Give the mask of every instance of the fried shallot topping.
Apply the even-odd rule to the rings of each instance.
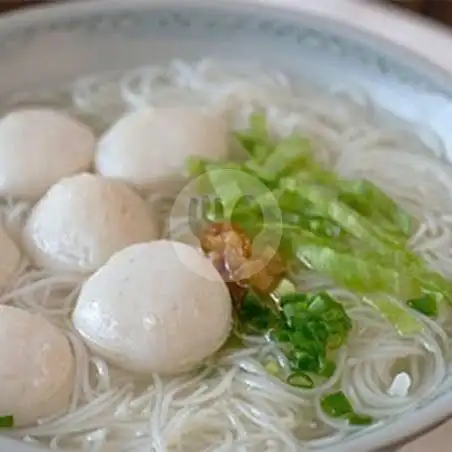
[[[207,226],[200,238],[201,246],[204,252],[211,260],[227,284],[235,306],[238,310],[248,287],[261,294],[268,294],[276,288],[285,273],[285,266],[278,252],[270,247],[255,249],[251,240],[239,226],[228,222],[216,222]]]

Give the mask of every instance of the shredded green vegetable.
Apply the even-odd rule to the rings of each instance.
[[[370,416],[359,414],[354,411],[347,397],[341,390],[327,395],[322,398],[321,403],[322,410],[329,416],[335,418],[342,418],[347,420],[352,425],[368,425],[372,424],[373,420]]]
[[[287,295],[296,292],[296,288],[294,284],[290,281],[288,279],[284,278],[280,283],[276,289],[274,290],[274,294],[279,298],[280,298],[285,295]]]
[[[384,295],[392,296],[412,309],[430,317],[436,317],[440,302],[452,300],[452,283],[440,275],[429,270],[423,261],[409,249],[407,243],[415,228],[414,220],[382,190],[367,180],[344,180],[318,162],[310,141],[296,133],[280,140],[270,135],[265,115],[257,113],[250,116],[249,129],[236,133],[237,140],[248,153],[248,159],[241,163],[217,163],[191,158],[188,169],[192,176],[207,174],[212,191],[220,198],[224,206],[223,219],[232,220],[243,227],[248,234],[256,235],[263,230],[283,230],[280,252],[289,261],[328,276],[339,285],[364,297],[403,335],[422,331],[422,324],[410,310],[385,301]],[[245,181],[232,182],[225,169],[239,170],[259,181],[268,192],[243,199],[243,195],[250,195]],[[272,210],[279,210],[270,221],[268,217]],[[261,214],[266,208],[266,218]]]
[[[238,133],[236,135],[237,140],[248,153],[251,156],[259,162],[263,161],[267,155],[269,155],[273,150],[274,146],[269,135],[267,127],[267,123],[265,115],[255,113],[249,116],[249,129]]]
[[[308,140],[299,136],[293,135],[279,142],[271,153],[270,152],[259,166],[258,175],[260,171],[271,180],[276,180],[280,178],[285,174],[290,173],[294,167],[305,166],[306,161],[310,158],[311,147]]]
[[[14,425],[14,417],[11,415],[7,416],[0,416],[0,428],[12,428]]]
[[[421,282],[412,277],[406,270],[392,268],[373,260],[363,258],[349,250],[336,248],[334,243],[329,246],[318,243],[313,240],[308,240],[301,238],[300,243],[296,245],[295,255],[308,266],[321,273],[327,274],[340,285],[360,294],[385,292],[404,299],[421,294]]]
[[[339,199],[358,212],[365,217],[370,219],[390,230],[393,229],[395,233],[399,233],[406,237],[411,236],[414,231],[413,222],[412,218],[397,205],[392,199],[370,182],[365,180],[359,180],[355,181],[340,181],[340,188]]]
[[[369,303],[373,306],[392,324],[401,335],[411,335],[423,332],[423,326],[421,322],[406,309],[402,306],[399,305],[397,301],[388,299],[382,296],[365,297],[365,301]]]

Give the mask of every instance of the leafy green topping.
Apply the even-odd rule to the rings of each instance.
[[[311,147],[308,140],[297,135],[293,135],[279,142],[271,153],[265,158],[260,166],[258,171],[260,171],[271,181],[279,178],[285,174],[290,173],[294,167],[300,166],[304,166],[306,160],[310,158]]]
[[[0,428],[12,428],[14,425],[14,417],[11,415],[7,416],[0,416]]]
[[[438,310],[437,301],[433,295],[429,294],[425,294],[418,298],[408,300],[407,304],[413,309],[429,317],[435,318],[438,314]]]
[[[335,417],[335,418],[347,416],[353,413],[353,409],[349,401],[343,392],[337,392],[328,395],[322,398],[321,402],[321,406],[324,412],[331,417]]]
[[[207,174],[208,184],[203,183],[203,190],[209,185],[211,191],[219,197],[224,208],[222,212],[223,218],[232,220],[253,236],[263,231],[283,230],[279,252],[292,264],[302,266],[328,276],[339,285],[364,297],[404,335],[422,331],[422,325],[410,310],[388,301],[386,295],[394,297],[411,308],[431,317],[437,316],[438,305],[444,300],[452,301],[452,283],[436,273],[429,270],[420,257],[410,250],[407,243],[415,228],[413,219],[382,190],[369,181],[342,179],[317,161],[315,153],[308,139],[296,134],[277,140],[269,132],[265,115],[257,113],[250,116],[248,129],[237,133],[236,138],[248,154],[248,159],[241,163],[219,163],[191,158],[188,169],[192,176]],[[248,186],[248,176],[264,186],[262,197]],[[239,170],[247,177],[232,181],[227,169]]]
[[[327,395],[322,398],[321,403],[322,410],[329,416],[335,418],[345,418],[352,425],[367,425],[372,424],[373,420],[370,416],[358,414],[354,411],[348,399],[342,391],[338,391]]]
[[[408,238],[414,231],[412,218],[397,205],[392,199],[370,182],[366,180],[359,180],[355,181],[341,181],[339,199],[358,212],[363,216],[379,224],[383,224],[389,230],[393,229],[395,233],[399,232]]]
[[[293,373],[289,377],[288,383],[300,386],[309,387],[312,378],[307,373],[329,378],[334,372],[335,366],[333,361],[329,358],[335,350],[339,349],[347,339],[352,324],[342,305],[325,292],[311,294],[291,293],[281,296],[279,303],[281,310],[262,303],[259,297],[251,293],[246,296],[242,309],[239,315],[241,328],[247,333],[256,334],[266,334],[270,331],[270,338],[276,342],[289,361]]]
[[[403,298],[412,297],[419,293],[421,287],[419,282],[406,272],[392,268],[373,260],[354,254],[350,250],[338,248],[335,243],[327,243],[323,244],[318,240],[301,238],[300,242],[294,250],[295,254],[305,265],[329,276],[342,286],[362,294],[383,292],[390,293]]]
[[[363,426],[371,425],[373,423],[373,419],[371,416],[363,414],[352,414],[348,416],[348,421],[350,425]]]
[[[248,130],[242,131],[236,134],[236,138],[245,150],[258,161],[262,161],[269,154],[273,151],[274,144],[271,141],[267,128],[267,123],[265,115],[257,113],[250,115]]]
[[[421,322],[406,309],[395,300],[390,300],[382,296],[377,297],[365,297],[365,301],[372,305],[392,324],[401,335],[411,335],[423,332],[423,326]]]
[[[319,216],[333,221],[355,238],[366,243],[366,247],[381,252],[386,252],[392,247],[400,245],[395,237],[345,204],[340,201],[336,192],[330,188],[308,182],[299,178],[287,178],[280,181],[281,187],[297,195],[302,199],[312,204]]]
[[[294,284],[290,281],[288,279],[284,278],[285,279],[282,279],[278,286],[275,290],[274,292],[276,296],[280,297],[296,292],[296,288]]]
[[[312,378],[307,374],[303,372],[292,372],[287,379],[287,383],[292,386],[301,388],[306,389],[310,389],[314,387],[314,382]]]
[[[209,164],[209,161],[202,159],[198,157],[188,157],[185,163],[186,170],[189,176],[193,177],[197,177],[200,176],[206,172]]]

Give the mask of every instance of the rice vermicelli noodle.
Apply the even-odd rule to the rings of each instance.
[[[10,285],[0,297],[0,302],[40,313],[67,335],[72,346],[76,364],[74,391],[68,412],[43,420],[36,426],[12,430],[12,436],[56,448],[94,452],[134,451],[138,452],[285,451],[314,450],[362,430],[325,415],[320,406],[321,397],[332,388],[341,388],[355,408],[373,417],[378,426],[421,404],[451,384],[452,315],[445,307],[435,321],[414,313],[425,328],[421,334],[402,338],[390,323],[369,305],[363,304],[357,296],[333,285],[327,278],[308,272],[295,275],[303,290],[326,288],[339,295],[355,326],[347,343],[340,351],[335,372],[325,383],[312,389],[292,388],[268,374],[261,363],[263,357],[270,356],[283,361],[277,350],[264,340],[249,338],[246,349],[226,348],[206,362],[202,369],[175,377],[139,376],[113,366],[87,348],[71,324],[70,316],[84,277],[76,274],[58,274],[29,267],[25,259]],[[345,92],[333,94],[295,78],[245,65],[234,66],[211,61],[192,63],[175,61],[164,67],[146,67],[120,73],[98,74],[75,81],[73,85],[53,94],[30,93],[22,99],[4,99],[5,110],[21,103],[40,102],[40,96],[53,106],[62,108],[88,122],[99,134],[124,113],[148,106],[195,106],[221,115],[232,129],[244,128],[252,111],[265,111],[272,131],[282,137],[297,130],[312,141],[318,158],[327,166],[345,177],[364,177],[381,187],[418,221],[418,229],[410,241],[411,248],[426,260],[430,267],[448,278],[452,277],[452,167],[444,163],[445,151],[439,142],[437,149],[428,149],[413,132],[398,130],[376,119],[376,107],[364,96]],[[25,203],[5,202],[2,207],[2,221],[13,237],[18,237],[30,205]],[[149,203],[158,206],[162,221],[168,214],[173,201],[146,193]],[[165,231],[175,240],[184,233],[181,218],[181,229]]]

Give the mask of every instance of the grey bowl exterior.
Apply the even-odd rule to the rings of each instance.
[[[327,85],[340,87],[354,84],[366,90],[377,103],[396,115],[433,129],[444,143],[445,153],[441,157],[452,160],[452,132],[449,125],[452,112],[452,54],[448,49],[452,47],[452,38],[446,31],[408,15],[370,5],[366,2],[355,0],[210,0],[96,0],[72,2],[4,16],[0,22],[0,105],[11,93],[52,87],[96,71],[123,69],[146,64],[164,62],[173,58],[196,59],[208,56],[237,60],[253,58]],[[389,450],[395,445],[433,426],[452,414],[452,392],[445,388],[423,404],[401,418],[357,432],[333,445],[326,442],[320,450],[337,452]],[[32,452],[41,449],[0,437],[0,452]]]

